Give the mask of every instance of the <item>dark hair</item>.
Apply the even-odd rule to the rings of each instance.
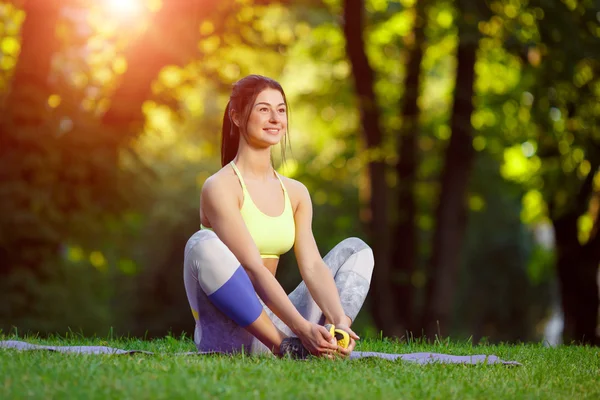
[[[230,98],[224,113],[222,130],[221,159],[222,166],[226,165],[234,159],[238,151],[240,134],[246,134],[245,129],[251,113],[252,108],[257,96],[265,89],[273,89],[277,90],[282,94],[284,101],[287,106],[287,100],[283,89],[278,82],[270,78],[259,75],[250,75],[241,79],[234,84]],[[240,123],[242,130],[232,121],[231,114],[233,109],[241,116]],[[285,149],[288,143],[287,130],[284,134],[281,150],[282,152],[282,160],[285,161]],[[286,108],[286,118],[288,115],[288,107]]]

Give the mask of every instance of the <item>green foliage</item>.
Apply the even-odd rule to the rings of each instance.
[[[589,173],[595,174],[600,163],[598,156],[600,145],[597,124],[600,112],[597,106],[600,34],[598,30],[597,9],[591,2],[565,2],[552,5],[532,0],[518,17],[503,16],[507,33],[513,35],[521,43],[517,46],[508,48],[517,56],[522,57],[521,70],[522,98],[514,103],[512,110],[519,120],[518,134],[527,145],[527,157],[536,164],[535,175],[525,183],[532,189],[540,190],[546,203],[551,204],[554,214],[548,216],[555,218],[573,209],[576,196],[582,181]],[[576,41],[569,41],[567,37],[577,37]]]
[[[521,221],[521,204],[522,188],[516,184],[504,181],[499,173],[498,163],[486,152],[480,152],[476,163],[471,189],[472,195],[481,198],[481,202],[471,202],[467,243],[455,310],[455,332],[478,341],[482,339],[507,342],[541,340],[543,332],[539,330],[539,322],[548,318],[553,284],[552,264],[548,262],[548,255],[535,244],[533,234]]]
[[[3,294],[3,300],[0,306],[0,329],[7,333],[12,331],[44,336],[56,333],[78,332],[84,335],[92,335],[98,332],[104,332],[106,327],[115,323],[110,301],[113,296],[114,283],[108,275],[96,269],[88,262],[83,260],[77,263],[67,262],[59,262],[51,263],[47,261],[41,271],[33,271],[26,269],[19,269],[0,279],[0,290]]]

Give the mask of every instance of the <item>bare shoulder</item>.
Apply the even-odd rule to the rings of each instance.
[[[306,186],[301,182],[297,180],[283,176],[281,176],[282,181],[286,188],[290,197],[290,200],[295,210],[299,204],[306,202],[311,203],[310,194]]]
[[[281,179],[289,193],[293,195],[304,195],[308,194],[308,190],[305,185],[301,182],[297,180],[287,177],[280,175]]]
[[[214,174],[207,178],[202,187],[201,194],[201,198],[209,199],[214,198],[223,198],[223,196],[234,198],[241,198],[242,194],[242,190],[237,177],[230,166],[225,166]]]

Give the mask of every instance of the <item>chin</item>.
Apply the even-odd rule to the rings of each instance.
[[[272,146],[280,143],[283,137],[283,136],[281,133],[280,135],[274,136],[270,136],[264,137],[263,135],[262,141]]]
[[[276,145],[280,143],[283,138],[284,133],[280,133],[276,135],[268,134],[260,131],[260,134],[252,133],[249,138],[254,145],[261,147],[267,147]]]

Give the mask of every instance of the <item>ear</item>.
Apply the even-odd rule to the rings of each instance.
[[[239,128],[240,126],[239,117],[239,113],[232,109],[230,112],[230,117],[234,124]]]

